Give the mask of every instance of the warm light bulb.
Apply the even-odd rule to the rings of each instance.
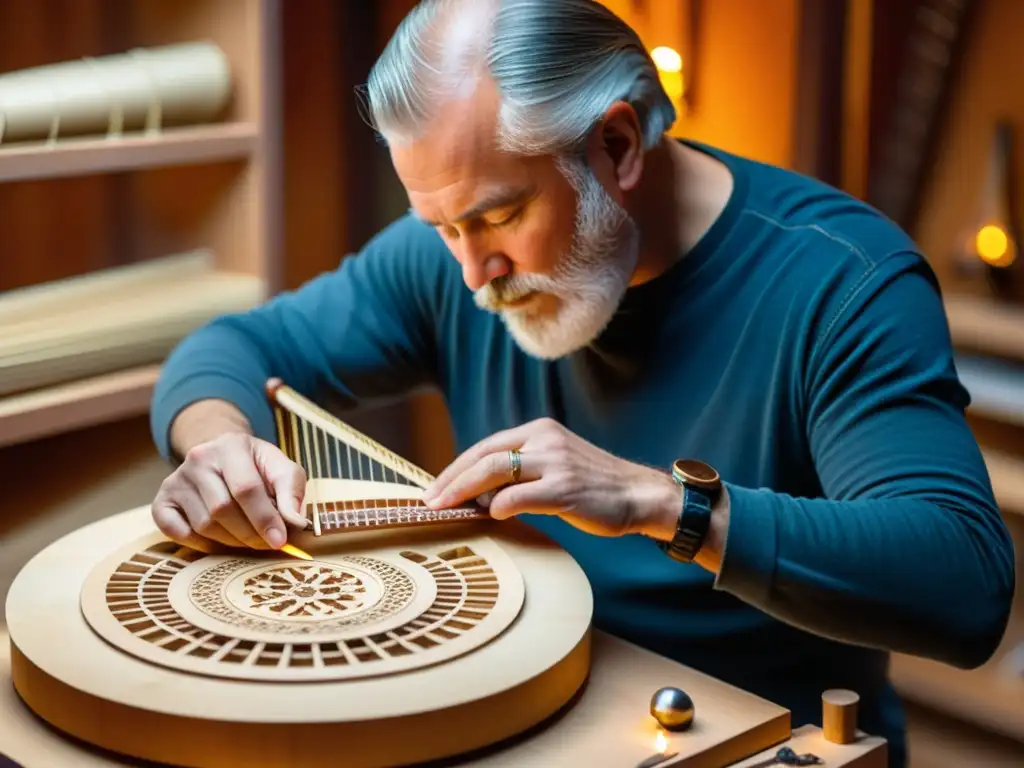
[[[659,729],[656,734],[655,747],[655,752],[660,753],[664,753],[667,749],[668,744],[667,739],[663,731]]]
[[[667,73],[674,73],[681,72],[683,64],[681,55],[675,50],[667,46],[658,46],[651,51],[651,57],[659,71]]]
[[[1009,265],[1014,259],[1013,250],[1007,233],[997,225],[991,224],[982,227],[975,236],[975,247],[978,257],[990,265],[1004,267]]]
[[[684,80],[682,72],[683,66],[682,58],[678,52],[668,46],[658,46],[649,53],[658,70],[659,79],[669,98],[678,112],[683,112]]]

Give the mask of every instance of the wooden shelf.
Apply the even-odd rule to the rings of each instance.
[[[1024,461],[1016,455],[983,447],[983,457],[989,473],[995,496],[1001,510],[1005,513],[1024,515]]]
[[[975,670],[962,670],[929,660],[897,654],[893,654],[890,675],[894,685],[902,696],[917,703],[956,718],[1024,742],[1024,678],[1004,668],[1004,660],[1022,640],[1022,628],[1019,621],[1007,633],[1003,646],[992,661]]]
[[[0,447],[37,439],[60,433],[144,414],[148,411],[153,389],[161,367],[154,365],[140,367],[10,396],[0,399]]]
[[[280,0],[197,0],[188,3],[72,4],[65,22],[81,32],[59,44],[41,39],[26,48],[12,24],[0,25],[0,72],[13,103],[23,106],[16,121],[8,118],[0,152],[0,227],[6,242],[0,273],[11,272],[0,292],[0,446],[20,445],[42,437],[147,414],[157,373],[168,353],[185,337],[218,316],[249,310],[280,289],[282,228]],[[8,3],[26,26],[43,30],[49,17],[39,3]],[[121,120],[125,133],[106,133],[107,122]],[[150,120],[163,121],[159,131],[142,130]],[[52,130],[68,132],[52,142],[45,137]],[[149,56],[144,71],[139,66],[139,50]]]
[[[945,298],[945,307],[954,344],[958,347],[1014,359],[1024,360],[1024,307],[1018,307],[980,297],[951,295]]]
[[[118,172],[166,166],[194,164],[248,158],[257,146],[258,132],[255,125],[243,122],[164,130],[156,135],[128,134],[118,137],[64,138],[54,144],[38,143],[20,145],[0,146],[0,182],[43,179]]]
[[[982,356],[961,354],[956,356],[956,365],[959,378],[970,393],[972,400],[970,410],[973,414],[997,422],[1024,427],[1024,366],[997,359]]]

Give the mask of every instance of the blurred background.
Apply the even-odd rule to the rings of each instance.
[[[354,93],[413,0],[0,0],[0,520],[0,596],[23,564],[46,543],[87,522],[150,501],[168,468],[155,454],[148,430],[147,406],[161,359],[183,335],[220,312],[241,310],[330,269],[408,207],[385,150],[364,122]],[[941,278],[960,371],[974,399],[970,412],[1005,517],[1021,552],[1024,521],[1024,265],[1018,255],[1022,209],[1016,191],[1024,166],[1018,143],[1024,123],[1023,1],[1016,0],[605,0],[644,38],[680,111],[673,133],[818,177],[878,207],[914,235]],[[1018,607],[998,659],[970,673],[897,656],[892,674],[909,707],[913,766],[1007,766],[1024,764],[1024,619]],[[428,392],[384,409],[353,415],[350,421],[429,470],[438,471],[452,455],[444,403]]]

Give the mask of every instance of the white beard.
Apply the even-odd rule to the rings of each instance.
[[[622,207],[610,197],[589,169],[581,161],[558,159],[558,166],[579,194],[573,244],[551,275],[524,274],[496,280],[473,294],[476,304],[483,309],[499,313],[511,336],[525,352],[541,359],[553,359],[567,355],[589,344],[600,335],[614,315],[625,293],[637,262],[639,245],[636,225]],[[532,315],[526,310],[504,309],[502,304],[535,291],[556,297],[559,306],[556,312]]]

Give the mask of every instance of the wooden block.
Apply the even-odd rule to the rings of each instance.
[[[831,742],[841,744],[849,744],[855,739],[857,727],[857,715],[859,696],[854,691],[839,689],[832,689],[824,692],[822,696],[823,708],[823,732],[825,739]]]
[[[854,743],[844,745],[837,744],[826,739],[821,729],[811,724],[792,729],[792,737],[783,744],[779,744],[730,766],[730,768],[762,768],[777,755],[781,747],[786,746],[798,755],[812,755],[818,758],[821,762],[810,764],[823,766],[827,768],[886,768],[889,764],[888,745],[884,738],[857,731]],[[775,762],[772,768],[782,768],[783,764]],[[932,762],[922,761],[920,765],[933,766]],[[962,764],[974,767],[973,763],[967,762]]]

